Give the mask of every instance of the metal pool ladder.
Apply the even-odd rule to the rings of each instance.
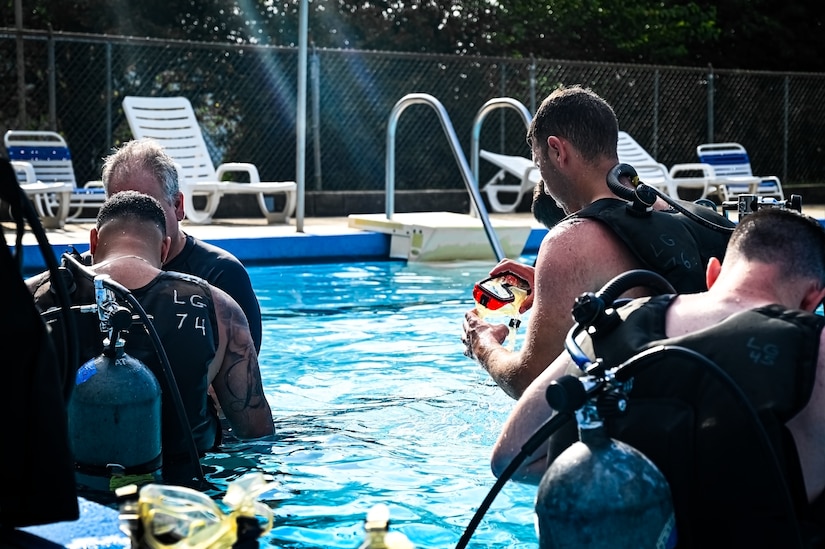
[[[508,220],[497,220],[497,228],[493,227],[479,190],[476,176],[467,161],[446,110],[436,98],[428,94],[414,93],[405,96],[397,102],[390,114],[387,133],[386,176],[386,218],[381,218],[375,214],[349,215],[349,227],[392,234],[390,256],[412,260],[434,261],[489,258],[490,245],[497,260],[506,258],[505,247],[513,257],[520,254],[531,230],[531,224]],[[396,214],[394,203],[395,179],[395,137],[398,121],[402,112],[413,104],[427,104],[435,110],[450,145],[473,204],[470,216],[448,212],[425,212]],[[478,240],[479,219],[483,226],[488,243]],[[500,236],[506,242],[504,247],[500,240]]]

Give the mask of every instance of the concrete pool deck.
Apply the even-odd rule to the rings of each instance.
[[[259,264],[288,262],[297,263],[336,261],[382,260],[390,258],[391,235],[379,232],[350,228],[348,217],[303,218],[302,232],[298,231],[295,217],[286,224],[267,225],[262,218],[216,218],[208,226],[183,222],[182,227],[185,232],[229,251],[246,264]],[[95,224],[87,222],[72,222],[59,229],[45,229],[46,236],[57,258],[71,245],[82,251],[88,250],[89,231]],[[519,224],[529,228],[529,234],[522,253],[535,253],[547,229],[533,219],[531,213],[490,214],[492,226]],[[44,269],[45,265],[34,233],[27,227],[22,241],[23,253],[23,271],[36,272]],[[5,220],[2,224],[7,245],[14,246],[15,230],[14,224]],[[478,220],[480,235],[482,230]]]
[[[391,236],[385,233],[351,228],[348,217],[314,217],[302,219],[302,232],[297,231],[297,222],[294,217],[285,224],[266,225],[262,218],[217,218],[209,225],[198,225],[183,221],[183,228],[187,233],[228,250],[246,264],[287,263],[306,263],[330,261],[390,260]],[[46,229],[46,236],[57,258],[71,245],[82,251],[88,250],[88,238],[92,223],[68,223],[61,229]],[[547,229],[536,221],[529,212],[508,214],[490,214],[491,224],[495,227],[516,224],[529,227],[529,235],[521,253],[535,254]],[[23,250],[23,271],[29,273],[44,270],[45,264],[34,234],[27,226],[22,242]],[[803,212],[825,223],[825,204],[803,205]],[[7,245],[14,246],[15,230],[13,223],[4,220],[3,225]]]

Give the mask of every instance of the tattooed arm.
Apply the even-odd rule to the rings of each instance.
[[[218,288],[212,287],[213,298],[218,325],[219,344],[215,357],[209,369],[209,378],[223,413],[231,425],[234,435],[242,439],[258,438],[275,433],[271,410],[264,393],[257,355],[245,315],[239,305],[227,294]]]

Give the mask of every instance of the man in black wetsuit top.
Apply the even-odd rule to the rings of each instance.
[[[91,267],[94,275],[108,275],[131,292],[152,320],[173,371],[197,450],[202,453],[213,449],[220,440],[221,428],[217,410],[209,405],[208,391],[211,385],[217,402],[234,435],[241,439],[259,438],[275,432],[271,410],[264,393],[257,358],[245,316],[236,302],[225,292],[192,275],[161,270],[161,265],[169,250],[171,240],[166,234],[166,217],[158,201],[138,191],[121,191],[109,197],[99,211],[96,227],[90,233]],[[164,480],[178,464],[188,459],[185,442],[189,435],[181,430],[170,391],[163,391],[162,396],[162,435]],[[124,336],[126,353],[146,364],[159,380],[163,380],[162,366],[151,339],[141,329],[130,329]],[[102,341],[97,314],[79,313],[80,364],[102,353]],[[36,304],[48,322],[60,322],[60,317],[49,314],[57,304],[48,273],[30,287]],[[82,273],[74,271],[69,263],[73,284],[72,305],[85,305],[96,303],[94,283]],[[62,331],[56,328],[51,331],[57,335]]]
[[[179,187],[178,174],[173,161],[155,141],[143,139],[125,143],[119,150],[105,160],[102,175],[103,182],[108,196],[126,190],[136,190],[150,195],[161,203],[167,218],[167,232],[172,241],[169,254],[163,265],[164,270],[181,272],[196,275],[228,293],[241,307],[246,314],[256,351],[260,352],[262,332],[260,307],[251,284],[248,273],[241,262],[229,252],[187,234],[179,226],[184,217],[183,195]]]

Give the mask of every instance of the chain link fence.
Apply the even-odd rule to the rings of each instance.
[[[621,126],[664,165],[698,161],[695,149],[702,142],[738,141],[748,148],[755,174],[779,176],[785,186],[825,183],[825,74],[777,73],[674,67],[342,50],[310,50],[307,91],[306,191],[378,191],[384,189],[388,118],[395,104],[408,93],[429,93],[443,104],[465,153],[469,155],[472,126],[479,110],[492,97],[510,97],[522,102],[530,111],[556,86],[578,83],[592,88],[613,105]],[[60,34],[0,29],[0,133],[10,129],[58,130],[68,141],[79,181],[99,179],[102,158],[132,136],[120,105],[126,95],[182,95],[191,99],[215,163],[230,161],[257,163],[263,180],[295,180],[296,171],[296,97],[299,57],[297,48],[254,46]],[[407,109],[398,121],[395,143],[396,190],[462,190],[464,182],[436,113],[423,104]],[[479,137],[480,149],[529,156],[523,121],[514,110],[503,109],[485,118]],[[481,161],[479,179],[482,184],[495,174],[496,168]],[[25,68],[21,78],[20,58]]]

